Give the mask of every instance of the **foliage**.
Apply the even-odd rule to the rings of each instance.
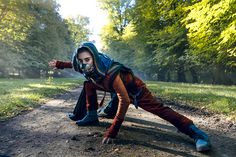
[[[165,81],[191,82],[198,83],[203,82],[207,83],[228,84],[236,84],[234,77],[236,73],[235,62],[236,64],[235,51],[235,34],[236,36],[235,27],[235,0],[207,0],[197,1],[193,0],[189,1],[181,0],[159,0],[155,1],[151,0],[137,0],[133,1],[125,0],[117,0],[113,2],[106,0],[101,0],[102,8],[106,10],[110,16],[110,23],[104,29],[101,35],[105,45],[104,49],[112,55],[115,59],[122,60],[123,63],[127,63],[137,71],[141,71],[149,79]],[[126,25],[116,25],[121,21],[127,21]],[[130,7],[123,7],[124,3],[131,3]],[[121,29],[116,29],[120,26],[125,26]],[[123,16],[126,11],[128,16]],[[118,11],[121,7],[123,11]]]
[[[0,41],[13,45],[13,41],[21,41],[26,39],[29,30],[34,20],[34,16],[30,13],[30,9],[29,0],[21,0],[23,1],[13,0],[9,1],[7,0],[0,0]]]
[[[134,61],[131,56],[134,56],[134,51],[135,47],[133,46],[132,39],[136,34],[135,34],[131,20],[131,9],[133,5],[133,1],[131,0],[100,0],[100,5],[102,9],[106,10],[109,16],[110,22],[105,26],[104,27],[101,33],[101,37],[103,42],[103,51],[107,53],[117,60],[122,60],[122,63],[132,67],[135,65]]]
[[[72,42],[76,44],[75,47],[76,48],[77,46],[79,45],[76,45],[80,43],[88,40],[88,35],[90,35],[91,34],[89,30],[84,26],[87,26],[89,24],[89,20],[88,17],[86,17],[78,15],[77,18],[73,19],[74,18],[69,18],[65,19],[65,23],[67,24],[69,32],[69,34],[71,38]]]
[[[0,77],[7,77],[8,75],[17,74],[18,77],[39,77],[43,74],[45,75],[49,69],[48,65],[48,61],[54,58],[65,60],[68,60],[74,50],[81,41],[88,40],[89,30],[86,28],[89,22],[87,17],[78,16],[76,19],[62,19],[58,12],[59,6],[54,0],[46,0],[42,1],[34,0],[28,0],[18,1],[14,0],[10,1],[2,0],[0,2],[0,52],[1,57],[0,60]]]
[[[192,54],[201,56],[205,60],[213,62],[215,64],[220,64],[231,67],[235,67],[236,55],[236,12],[235,14],[236,6],[236,0],[222,0],[218,1],[208,0],[203,0],[199,2],[186,8],[186,11],[190,11],[188,15],[183,21],[188,29],[188,35],[192,49]],[[213,56],[216,59],[212,59]]]

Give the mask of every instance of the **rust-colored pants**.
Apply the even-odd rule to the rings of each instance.
[[[154,114],[167,121],[174,125],[180,131],[186,134],[189,134],[188,127],[189,125],[193,124],[192,120],[191,120],[184,116],[178,113],[170,108],[166,106],[162,103],[157,100],[146,87],[143,87],[142,92],[142,93],[138,99],[138,106],[147,111]]]
[[[186,134],[189,134],[188,127],[189,125],[193,124],[192,120],[191,120],[184,116],[176,112],[170,108],[166,106],[162,103],[157,100],[146,87],[145,85],[143,88],[142,86],[142,93],[137,98],[138,106],[147,111],[154,114],[167,121],[174,125],[180,131]],[[86,81],[84,85],[85,85],[86,95],[86,102],[87,110],[96,110],[98,109],[98,105],[97,98],[96,90],[103,90],[103,89],[99,87],[92,83],[93,82]]]
[[[98,105],[97,96],[96,90],[99,90],[104,91],[104,89],[101,89],[103,88],[97,86],[93,83],[90,81],[86,81],[84,82],[84,86],[86,93],[86,105],[87,111],[97,110],[98,109]]]

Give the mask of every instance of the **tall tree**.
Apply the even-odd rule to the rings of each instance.
[[[134,4],[132,0],[100,0],[101,8],[107,11],[107,12],[109,16],[109,23],[105,26],[104,27],[102,32],[101,35],[102,40],[104,44],[103,51],[104,51],[109,54],[116,59],[129,66],[133,66],[134,65],[134,61],[131,56],[134,56],[134,49],[130,43],[131,43],[132,38],[135,34],[133,30],[133,26],[131,20],[131,9]]]
[[[183,82],[190,81],[196,83],[200,81],[211,83],[208,81],[212,79],[212,83],[236,83],[233,79],[235,68],[236,57],[235,50],[235,37],[236,33],[235,28],[235,0],[201,0],[203,1],[193,0],[189,1],[183,0],[134,0],[136,1],[120,0],[113,1],[107,0],[102,0],[102,7],[107,10],[110,16],[110,23],[104,29],[102,33],[102,37],[105,44],[104,48],[114,56],[119,59],[130,64],[145,73],[153,79],[165,81],[178,81]],[[126,10],[122,2],[129,2],[129,6]],[[129,14],[121,14],[126,12]]]
[[[16,1],[18,0],[10,0],[12,1],[4,0],[0,0],[0,54],[0,66],[1,64],[0,71],[0,76],[6,76],[8,73],[8,69],[13,69],[11,68],[18,66],[19,68],[18,61],[22,58],[18,56],[18,52],[22,51],[22,42],[26,40],[27,36],[28,33],[35,19],[33,15],[29,13],[31,12],[30,4],[32,2],[28,0]]]
[[[0,4],[0,27],[5,28],[0,31],[0,56],[1,54],[0,63],[1,66],[0,71],[0,76],[7,75],[8,71],[14,71],[16,70],[24,73],[28,77],[39,77],[41,72],[48,70],[47,62],[53,58],[68,59],[78,42],[88,39],[89,32],[86,28],[88,24],[88,19],[85,17],[79,17],[75,20],[71,19],[70,21],[62,19],[58,12],[58,4],[53,0],[46,0],[42,1],[32,0],[14,1],[16,0],[8,1],[4,1],[2,0]]]
[[[0,0],[0,41],[9,44],[11,44],[11,46],[14,46],[13,42],[16,41],[21,41],[25,39],[30,28],[31,27],[34,20],[34,15],[33,17],[31,13],[30,15],[30,1],[28,0],[21,0],[23,1],[13,0],[10,1],[6,0]]]
[[[215,77],[213,81],[217,83],[229,82],[229,78],[220,76],[227,76],[227,73],[235,72],[236,68],[236,12],[235,14],[236,6],[236,0],[222,0],[218,1],[210,0],[202,0],[186,8],[189,13],[187,17],[183,21],[188,29],[188,38],[190,42],[191,52],[192,55],[198,56],[202,63],[204,65],[212,67],[213,75]]]
[[[188,64],[186,64],[188,45],[187,37],[186,34],[187,32],[185,28],[180,22],[185,16],[184,9],[182,8],[190,4],[186,1],[169,0],[165,1],[161,0],[156,1],[150,0],[145,1],[143,0],[136,0],[136,4],[134,8],[135,25],[140,41],[143,41],[145,49],[141,52],[147,55],[146,56],[145,60],[149,60],[151,65],[153,75],[157,77],[158,80],[170,80],[177,81],[186,82],[185,73],[188,68]]]
[[[89,39],[89,35],[92,33],[90,31],[87,27],[89,23],[89,19],[90,18],[79,15],[75,18],[69,18],[65,19],[65,22],[68,27],[70,38],[71,40],[74,44],[72,48],[76,48],[81,42],[86,41]]]

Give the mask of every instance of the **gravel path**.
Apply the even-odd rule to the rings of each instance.
[[[125,120],[117,138],[113,144],[103,145],[101,143],[106,128],[110,126],[112,120],[100,118],[100,125],[91,127],[79,127],[72,121],[66,117],[66,113],[72,111],[78,97],[81,89],[77,88],[65,94],[59,95],[53,99],[33,110],[20,115],[4,122],[0,122],[0,157],[11,157],[15,156],[24,157],[32,156],[43,157],[49,157],[92,156],[115,156],[119,157],[130,156],[144,157],[155,156],[159,157],[174,156],[198,157],[202,156],[225,157],[236,157],[236,123],[232,122],[223,116],[210,114],[190,107],[172,102],[167,102],[172,108],[185,115],[194,121],[196,125],[209,133],[212,144],[212,150],[205,153],[199,153],[195,151],[194,142],[186,136],[176,131],[175,127],[164,121],[158,117],[146,112],[141,109],[135,109],[131,104]]]

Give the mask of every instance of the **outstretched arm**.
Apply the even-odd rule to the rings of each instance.
[[[61,69],[68,68],[72,68],[72,63],[70,62],[65,62],[53,59],[54,60],[52,60],[48,63],[50,67],[53,67],[55,69]]]

